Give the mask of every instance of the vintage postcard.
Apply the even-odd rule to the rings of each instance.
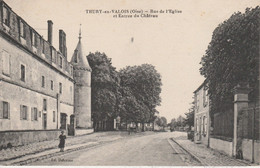
[[[260,164],[259,96],[260,14],[259,0],[113,0],[109,1],[103,0],[0,0],[0,166],[145,166],[255,166]]]

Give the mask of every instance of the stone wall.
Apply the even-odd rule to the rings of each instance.
[[[247,139],[243,139],[242,144],[243,157],[244,159],[252,161],[252,140]],[[254,143],[254,157],[255,163],[260,163],[260,141],[258,140],[257,139]]]
[[[60,135],[60,130],[27,130],[25,131],[0,131],[0,148],[6,147],[8,144],[12,146],[16,146],[25,145],[33,142],[37,142],[49,140],[58,139],[59,133]]]
[[[232,156],[232,142],[227,141],[219,139],[214,138],[210,138],[210,148],[217,150],[226,154],[230,156]]]

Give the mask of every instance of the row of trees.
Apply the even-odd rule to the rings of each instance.
[[[160,96],[161,90],[161,76],[156,70],[154,66],[149,64],[143,64],[139,66],[128,66],[118,71],[112,65],[111,59],[107,57],[105,53],[95,52],[97,53],[90,53],[87,58],[92,69],[91,85],[92,87],[91,101],[92,109],[92,117],[94,124],[95,129],[98,121],[108,120],[120,116],[121,121],[128,122],[142,123],[154,121],[155,117],[155,113],[158,113],[156,106],[160,105],[161,100]]]

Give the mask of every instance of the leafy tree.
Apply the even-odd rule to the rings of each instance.
[[[156,106],[160,105],[161,100],[160,96],[161,90],[161,78],[160,74],[156,71],[155,67],[149,64],[143,64],[140,66],[128,66],[120,70],[119,75],[120,73],[120,79],[122,98],[123,106],[121,109],[121,114],[126,117],[132,121],[137,123],[140,122],[144,125],[145,122],[149,122],[154,119],[154,115],[157,111],[155,110]],[[144,126],[143,129],[144,131]]]
[[[156,125],[160,126],[160,128],[163,124],[163,122],[161,118],[162,117],[159,117],[157,116],[155,120]]]
[[[232,90],[238,83],[249,83],[249,86],[254,88],[254,91],[248,96],[251,100],[255,99],[258,94],[259,83],[257,81],[259,65],[259,45],[260,23],[260,8],[258,7],[251,9],[247,8],[244,14],[239,12],[233,14],[230,18],[222,23],[214,30],[211,41],[208,46],[206,53],[201,60],[201,64],[200,73],[205,76],[208,84],[209,90],[208,92],[211,102],[210,106],[211,116],[215,113],[226,111],[228,109],[233,108],[233,97]]]
[[[195,105],[194,107],[195,102],[192,102],[192,107],[190,108],[188,113],[185,113],[186,117],[184,120],[184,124],[189,126],[190,131],[191,129],[191,127],[194,126],[194,121],[195,109]]]
[[[164,130],[166,126],[167,128],[167,119],[165,117],[161,117],[162,122],[162,126]]]
[[[111,117],[115,117],[118,115],[119,101],[118,102],[120,95],[119,89],[120,89],[118,72],[117,74],[115,67],[112,66],[111,59],[107,57],[105,53],[95,52],[97,53],[90,53],[87,57],[90,66],[92,70],[91,83],[91,92],[92,92],[91,96],[92,114],[92,118],[94,122],[94,128],[95,130],[97,126],[97,122],[101,120],[105,120]]]

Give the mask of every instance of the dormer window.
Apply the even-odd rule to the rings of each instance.
[[[37,47],[37,38],[36,34],[32,29],[31,32],[31,38],[32,46]]]
[[[45,43],[43,39],[42,40],[42,52],[44,55],[45,51]]]
[[[59,58],[59,65],[61,69],[62,67],[63,60],[61,55]]]
[[[20,21],[20,36],[25,39],[26,35],[25,30],[25,25],[23,21],[21,19]]]
[[[10,12],[8,8],[4,6],[3,7],[3,23],[7,26],[9,27],[10,25]]]

